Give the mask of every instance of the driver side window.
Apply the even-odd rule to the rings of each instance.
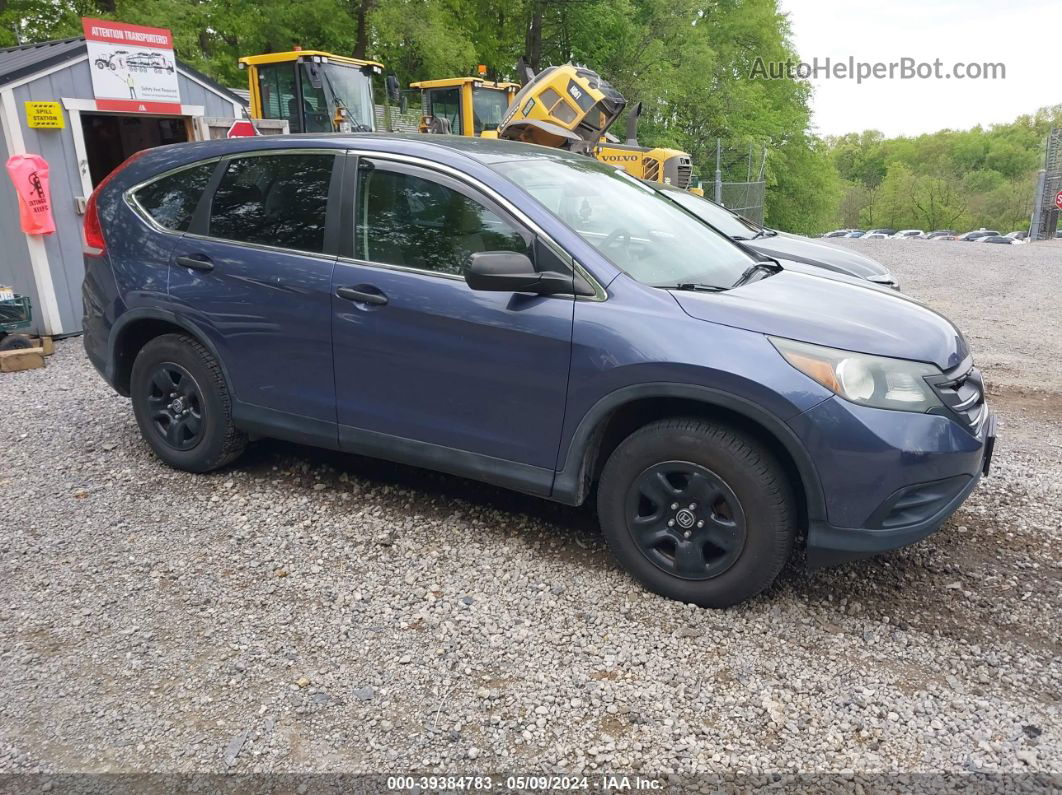
[[[473,253],[485,251],[513,251],[531,256],[530,241],[521,231],[483,204],[443,183],[418,174],[381,165],[363,164],[358,171],[358,194],[355,255],[360,260],[463,276]]]

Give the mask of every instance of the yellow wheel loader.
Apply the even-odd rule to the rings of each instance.
[[[480,77],[457,77],[411,83],[409,87],[420,90],[424,112],[419,125],[420,132],[489,137],[497,137],[497,129],[519,87],[517,83],[488,81]]]
[[[315,50],[297,50],[288,52],[240,57],[240,68],[247,70],[250,95],[250,115],[252,119],[287,119],[291,133],[373,131],[376,127],[373,99],[373,77],[382,73],[383,65],[377,62],[346,57]]]
[[[582,152],[622,168],[635,177],[688,189],[692,178],[691,158],[687,153],[672,149],[642,147],[637,144],[636,127],[641,108],[639,103],[628,113],[626,142],[621,144],[606,133],[626,106],[626,100],[614,87],[592,70],[569,63],[548,68],[528,80],[512,101],[498,129],[498,137]]]

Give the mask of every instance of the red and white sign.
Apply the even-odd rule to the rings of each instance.
[[[230,127],[226,135],[227,138],[247,137],[252,137],[258,135],[258,131],[250,120],[236,120]]]
[[[1055,195],[1055,203],[1058,208],[1062,211],[1062,189]]]
[[[171,30],[83,17],[82,22],[88,50],[88,62],[92,76],[92,83],[98,110],[159,114],[181,114],[181,104]]]

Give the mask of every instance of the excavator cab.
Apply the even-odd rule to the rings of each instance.
[[[597,73],[587,68],[568,63],[563,65],[550,67],[529,79],[513,100],[498,130],[498,137],[577,151],[589,154],[627,104],[625,98]]]
[[[247,69],[250,98],[250,116],[255,119],[286,119],[291,132],[370,132],[376,129],[373,99],[373,77],[382,73],[383,65],[377,62],[345,57],[314,50],[297,50],[289,52],[264,54],[240,58],[240,68]]]
[[[410,83],[410,87],[421,91],[424,114],[420,119],[419,130],[423,133],[439,133],[471,136],[496,137],[496,132],[514,95],[519,87],[517,83],[489,81],[478,77],[458,77]]]

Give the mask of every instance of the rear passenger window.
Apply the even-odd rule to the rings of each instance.
[[[151,218],[161,226],[174,231],[186,231],[200,197],[207,185],[216,167],[216,161],[194,166],[165,176],[140,188],[134,195],[135,200]]]
[[[335,155],[307,153],[247,156],[235,158],[229,161],[212,201],[209,226],[209,236],[236,241],[261,244],[316,253],[323,252],[327,199]]]

